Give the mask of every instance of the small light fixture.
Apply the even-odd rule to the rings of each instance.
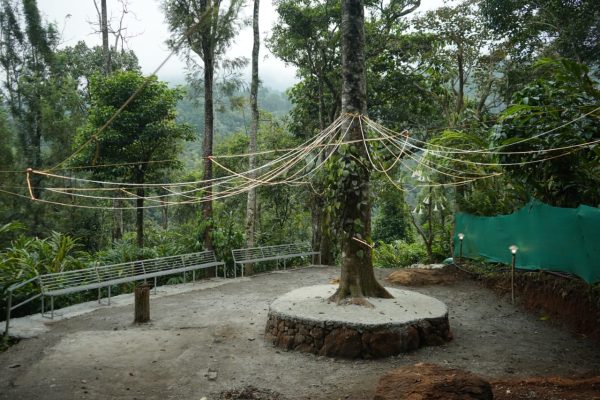
[[[465,236],[464,233],[458,233],[458,238],[460,242],[459,247],[459,261],[462,261],[463,245],[463,241]]]
[[[509,249],[513,255],[517,255],[516,254],[519,248],[515,245],[511,245],[509,248]]]
[[[463,234],[465,233],[458,233],[458,237],[460,241],[461,240],[462,241],[463,240],[465,235]]]

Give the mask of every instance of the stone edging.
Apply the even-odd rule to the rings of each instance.
[[[277,347],[285,349],[311,353],[324,356],[346,358],[381,358],[415,350],[421,347],[441,345],[452,339],[447,313],[442,317],[417,320],[401,325],[385,325],[369,327],[360,327],[342,323],[329,321],[327,323],[303,320],[294,318],[270,311],[265,331],[265,338]]]

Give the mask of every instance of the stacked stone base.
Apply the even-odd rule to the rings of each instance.
[[[276,346],[284,349],[311,353],[324,356],[354,359],[359,358],[381,358],[415,350],[421,347],[441,345],[452,339],[447,315],[437,318],[425,319],[397,326],[390,325],[370,327],[358,326],[333,321],[321,322],[308,321],[296,319],[270,312],[265,331],[265,338]]]

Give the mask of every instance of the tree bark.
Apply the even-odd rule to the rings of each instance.
[[[257,136],[259,121],[259,113],[257,100],[259,83],[258,65],[260,41],[259,30],[259,12],[260,0],[254,0],[253,19],[253,30],[254,40],[252,54],[252,78],[250,92],[251,122],[251,126],[249,138],[249,170],[252,171],[256,166],[256,160],[254,154],[257,149]],[[251,188],[248,193],[247,199],[246,216],[246,247],[255,247],[256,208],[257,210],[257,196],[255,188]],[[250,171],[250,177],[255,178],[256,174]]]
[[[204,87],[205,91],[204,116],[204,127],[203,150],[204,164],[203,179],[206,183],[205,196],[212,197],[212,179],[213,175],[212,166],[212,162],[209,157],[213,154],[214,117],[213,104],[213,90],[214,66],[213,51],[210,38],[205,38],[203,43],[204,53]],[[204,250],[213,250],[212,232],[213,226],[213,207],[212,200],[208,200],[203,203],[203,207],[202,214],[206,224],[207,224],[203,234]]]
[[[389,298],[393,297],[375,280],[372,261],[371,234],[371,208],[369,172],[367,167],[365,149],[362,142],[348,144],[348,150],[342,159],[348,178],[342,180],[342,218],[343,234],[341,274],[339,288],[331,298],[332,301],[368,305],[364,297],[372,297]],[[342,113],[366,115],[366,86],[364,42],[364,9],[362,0],[342,0],[342,7]],[[352,119],[341,131],[348,129],[348,141],[358,140],[362,139],[361,128],[357,119]]]

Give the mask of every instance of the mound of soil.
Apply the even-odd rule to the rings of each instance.
[[[475,374],[463,370],[446,368],[433,364],[420,363],[415,365],[406,366],[393,370],[382,377],[378,384],[374,400],[493,400],[492,388],[489,383]]]
[[[493,388],[494,395],[494,399],[499,400],[512,400],[527,399],[550,400],[596,400],[600,399],[600,376],[597,377],[577,379],[554,377],[541,377],[512,381],[495,381],[491,383]]]
[[[231,390],[227,390],[220,393],[214,398],[218,400],[286,400],[281,394],[271,390],[267,389],[258,388],[253,386],[244,386],[246,387]]]
[[[406,286],[415,286],[438,285],[443,284],[443,285],[456,283],[457,277],[457,272],[455,268],[449,267],[445,267],[440,269],[403,269],[390,273],[386,279],[386,281],[392,284]]]

